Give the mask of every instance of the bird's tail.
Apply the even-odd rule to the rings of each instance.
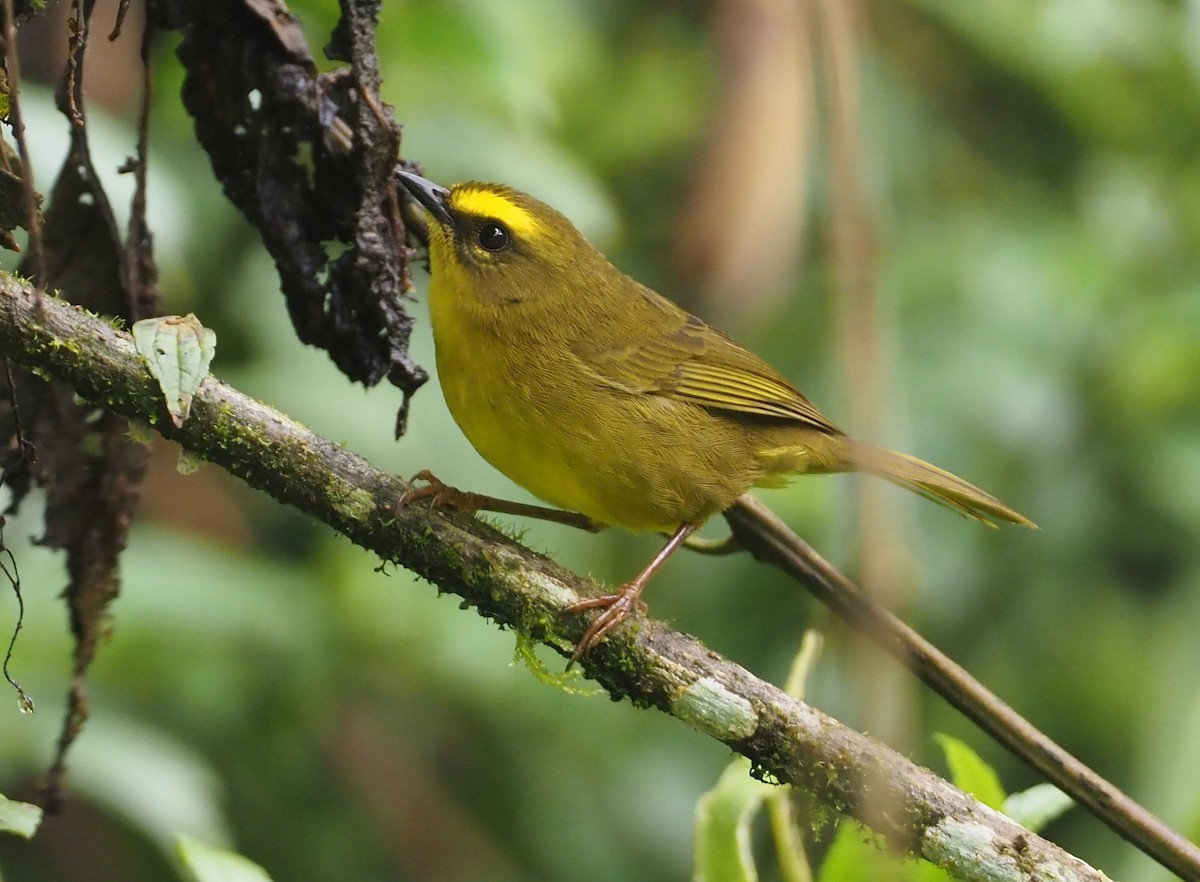
[[[915,457],[847,439],[844,460],[851,469],[877,476],[969,517],[992,526],[999,520],[1036,528],[1033,522],[991,495],[961,478]]]

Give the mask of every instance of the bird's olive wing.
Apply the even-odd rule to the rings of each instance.
[[[842,434],[812,403],[765,362],[699,319],[680,310],[670,321],[648,322],[640,327],[635,339],[624,339],[614,344],[595,337],[576,345],[576,354],[598,381],[626,392],[657,395],[688,401],[707,408],[802,422],[829,433]]]

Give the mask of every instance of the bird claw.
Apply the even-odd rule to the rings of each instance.
[[[439,509],[454,509],[470,516],[484,507],[478,493],[471,493],[446,484],[427,469],[421,469],[408,483],[408,490],[404,491],[396,502],[396,512],[423,499],[430,499],[430,514]],[[425,481],[424,485],[418,487],[418,481]]]
[[[592,609],[603,609],[602,613],[593,620],[576,646],[568,662],[568,670],[626,619],[636,612],[645,612],[647,606],[639,599],[640,587],[631,583],[615,593],[581,600],[567,607],[565,611],[569,613],[577,613]]]
[[[481,508],[476,494],[459,490],[443,482],[428,470],[422,470],[413,476],[406,490],[396,502],[396,512],[419,500],[429,499],[428,509],[431,514],[438,509],[449,508],[472,515]],[[423,486],[418,486],[418,482],[424,482]]]

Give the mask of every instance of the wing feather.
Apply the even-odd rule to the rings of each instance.
[[[712,410],[734,412],[799,422],[832,434],[843,434],[805,396],[767,364],[723,334],[647,290],[652,300],[644,305],[652,308],[635,323],[641,333],[636,340],[623,339],[618,346],[606,346],[602,339],[593,338],[575,345],[576,354],[597,381],[629,392],[655,395],[690,402]]]

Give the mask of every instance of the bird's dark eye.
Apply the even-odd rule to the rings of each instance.
[[[506,227],[496,222],[490,222],[482,225],[478,230],[476,236],[479,246],[489,252],[500,252],[509,246],[511,238],[510,234]]]

